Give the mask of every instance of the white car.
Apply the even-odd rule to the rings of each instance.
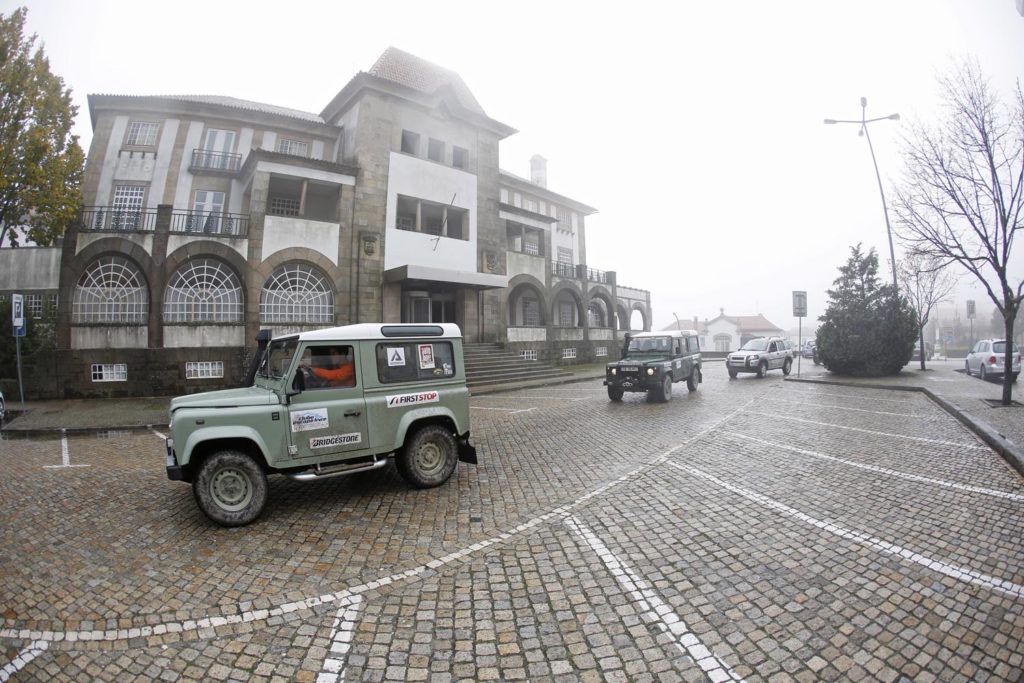
[[[1004,363],[1006,356],[1007,342],[1001,339],[985,339],[977,342],[965,359],[965,370],[968,375],[977,375],[982,379],[989,377],[1002,377],[1006,371]],[[1011,361],[1010,370],[1012,381],[1016,381],[1021,369],[1021,356],[1020,351],[1016,343],[1011,343]]]

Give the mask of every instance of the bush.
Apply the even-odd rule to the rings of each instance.
[[[828,291],[829,301],[816,336],[819,357],[825,368],[835,373],[856,376],[881,376],[898,374],[911,359],[918,332],[915,313],[905,298],[894,296],[893,285],[881,285],[877,277],[878,259],[873,248],[865,256],[858,245],[851,248],[851,256],[846,265],[840,268],[840,277],[834,282],[835,288]]]

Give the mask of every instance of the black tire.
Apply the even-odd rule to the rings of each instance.
[[[987,381],[987,375],[984,363],[979,366],[979,372],[978,377],[983,381]]]
[[[728,369],[728,372],[730,379],[734,379],[738,377],[738,372],[732,369]]]
[[[686,381],[687,385],[688,392],[694,392],[698,390],[699,380],[699,372],[697,368],[693,368],[689,376]]]
[[[782,369],[784,376],[788,376],[791,372],[792,360],[788,358],[784,362],[783,368]]]
[[[968,361],[965,360],[965,372],[967,376],[971,376],[972,373],[971,373]]]
[[[6,407],[3,398],[0,398],[0,427],[1,429],[5,421],[6,415]]]
[[[672,397],[672,385],[673,381],[671,375],[665,375],[662,380],[660,388],[658,392],[658,398],[659,402],[669,402]]]
[[[199,507],[206,516],[221,526],[230,527],[242,526],[251,523],[260,515],[267,500],[268,490],[266,476],[259,464],[248,454],[234,450],[225,450],[214,453],[202,462],[193,484],[194,495]]]
[[[444,483],[450,478],[457,466],[458,454],[455,439],[449,430],[439,425],[427,425],[418,429],[412,436],[408,438],[404,447],[396,456],[396,465],[399,473],[408,484],[416,488],[429,488],[438,486]]]
[[[622,400],[624,394],[624,390],[620,387],[607,386],[607,390],[608,396],[611,401],[618,402]]]
[[[763,378],[766,376],[768,369],[767,363],[763,361],[758,365],[757,378]]]

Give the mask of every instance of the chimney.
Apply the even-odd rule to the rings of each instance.
[[[547,176],[546,159],[539,155],[535,155],[530,159],[531,169],[531,174],[530,178],[532,183],[541,187],[546,188],[547,184]]]

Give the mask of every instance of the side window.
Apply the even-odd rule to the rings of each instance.
[[[682,344],[682,340],[683,339],[679,338],[674,339],[673,350],[674,355],[682,355],[683,351]]]
[[[777,346],[776,342],[770,342],[770,343],[767,350],[770,354],[777,351]]]
[[[330,344],[308,347],[303,353],[300,365],[306,369],[306,390],[314,390],[356,386],[354,351],[352,345]]]
[[[450,377],[455,374],[452,343],[448,342],[397,341],[391,342],[380,342],[376,348],[376,359],[378,376],[381,383],[413,382]]]
[[[697,337],[687,337],[687,345],[688,351],[694,353],[699,351],[699,341]]]

